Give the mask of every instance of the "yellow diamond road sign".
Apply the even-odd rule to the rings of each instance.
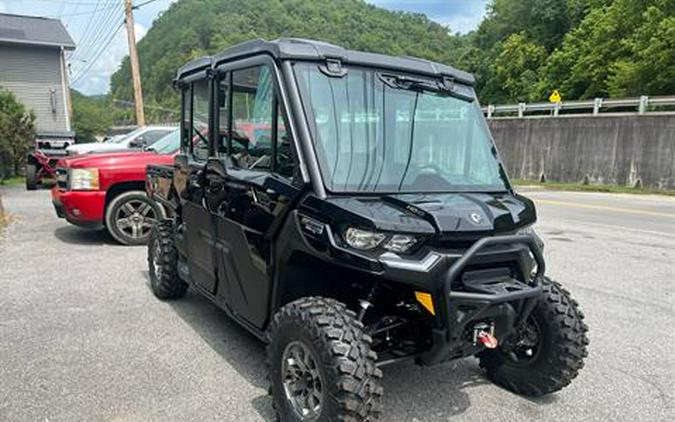
[[[549,101],[553,103],[557,103],[562,101],[562,98],[560,93],[558,90],[554,90],[550,96],[549,97]]]

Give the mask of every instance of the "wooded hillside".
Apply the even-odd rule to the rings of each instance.
[[[191,58],[217,52],[231,45],[255,38],[301,37],[318,39],[339,44],[348,48],[398,55],[412,55],[450,64],[477,74],[479,95],[482,103],[496,103],[545,100],[552,89],[559,89],[565,99],[589,98],[596,96],[618,96],[675,94],[675,0],[492,0],[487,16],[476,31],[465,35],[454,35],[451,29],[432,21],[424,15],[389,11],[371,5],[362,0],[179,0],[157,19],[139,45],[144,92],[150,116],[154,107],[176,107],[178,100],[171,87],[171,81],[177,68]],[[132,100],[128,58],[121,67],[111,78],[111,96],[118,100]]]

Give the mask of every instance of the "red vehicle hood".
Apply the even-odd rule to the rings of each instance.
[[[109,153],[89,154],[61,159],[58,165],[59,167],[82,168],[96,168],[133,167],[137,166],[145,168],[149,164],[157,164],[172,163],[174,154],[168,154],[164,155],[149,151],[145,152],[137,151],[130,151],[128,152],[119,152]]]

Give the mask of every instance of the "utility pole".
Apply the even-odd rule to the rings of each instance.
[[[139,64],[136,46],[136,42],[134,30],[133,7],[132,0],[125,0],[126,27],[128,39],[128,43],[130,63],[131,72],[133,84],[135,104],[136,120],[138,126],[145,126],[145,121],[143,99]]]

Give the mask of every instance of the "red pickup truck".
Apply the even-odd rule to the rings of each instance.
[[[136,245],[146,243],[152,225],[156,219],[164,217],[164,211],[160,205],[148,199],[145,192],[146,167],[150,164],[172,164],[180,142],[178,130],[156,142],[148,150],[86,155],[62,159],[57,165],[57,184],[52,188],[51,195],[57,216],[75,225],[91,228],[106,228],[114,239],[125,245]]]

